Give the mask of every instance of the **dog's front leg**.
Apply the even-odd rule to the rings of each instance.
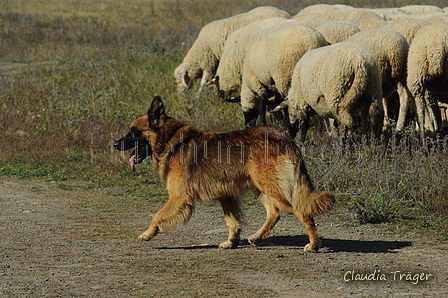
[[[148,229],[138,237],[138,239],[146,241],[148,241],[154,237],[154,236],[158,234],[159,229],[157,225],[152,223],[154,223],[154,221],[152,221]]]
[[[193,213],[194,207],[193,203],[186,198],[175,196],[171,196],[166,204],[159,212],[155,214],[148,229],[137,238],[147,241],[156,236],[159,231],[165,232],[175,227],[179,222],[186,223],[190,220]]]
[[[239,203],[239,199],[233,198],[224,198],[219,200],[224,212],[226,224],[229,233],[228,240],[220,244],[218,248],[225,249],[233,249],[238,247],[240,240],[240,234],[242,222],[242,215]]]

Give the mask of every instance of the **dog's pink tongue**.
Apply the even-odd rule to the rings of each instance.
[[[132,171],[136,172],[135,171],[135,161],[136,155],[132,155],[129,159],[129,161],[128,161],[131,167]]]

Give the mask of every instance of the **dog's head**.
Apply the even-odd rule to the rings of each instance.
[[[151,140],[151,136],[163,123],[168,118],[165,113],[165,108],[162,99],[157,95],[153,100],[146,116],[140,118],[133,122],[128,133],[113,144],[114,148],[118,150],[123,151],[134,149],[130,155],[129,162],[133,171],[135,171],[134,165],[143,162],[143,160],[149,156],[152,156]]]

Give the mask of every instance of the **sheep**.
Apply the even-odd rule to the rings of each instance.
[[[287,19],[291,18],[291,15],[287,12],[276,7],[270,6],[259,6],[261,7],[257,7],[249,11],[249,13],[257,12],[261,12],[270,13],[274,15],[282,18]]]
[[[387,22],[381,19],[373,18],[364,18],[366,19],[362,19],[355,22],[356,26],[361,30],[366,30],[377,29],[383,27]]]
[[[286,96],[290,86],[292,72],[295,65],[301,56],[308,50],[328,45],[325,39],[316,29],[305,26],[291,26],[278,30],[252,45],[249,49],[244,60],[242,76],[241,96],[241,105],[245,120],[245,126],[253,126],[260,114],[260,124],[265,124],[265,118],[266,100],[271,97],[275,96],[274,104]]]
[[[403,89],[406,84],[406,77],[407,57],[409,49],[409,45],[405,38],[399,33],[393,30],[380,28],[360,32],[347,39],[347,42],[357,43],[365,47],[373,53],[379,64],[381,74],[382,92],[384,97],[383,101],[384,117],[384,128],[388,128],[390,123],[387,106],[387,100],[397,89],[397,84],[400,83]],[[400,132],[404,128],[408,107],[409,100],[406,91],[402,89],[400,91],[400,108],[397,123],[396,130]]]
[[[222,60],[230,50],[240,37],[246,33],[255,31],[266,26],[267,25],[272,24],[272,25],[280,23],[284,21],[292,21],[290,20],[285,20],[284,18],[276,17],[272,17],[274,18],[261,19],[263,20],[256,21],[237,30],[230,34],[226,40],[221,55],[221,60]],[[218,67],[219,69],[219,64]]]
[[[440,12],[444,11],[440,8],[436,6],[430,5],[409,5],[401,7],[401,9],[410,13],[413,14],[428,12]]]
[[[392,8],[377,8],[373,10],[386,14],[390,19],[396,19],[404,17],[411,14],[410,12],[405,10],[401,8],[394,7]]]
[[[441,131],[441,115],[437,104],[438,100],[445,102],[448,91],[446,87],[448,84],[448,24],[443,23],[431,24],[422,27],[417,33],[409,49],[407,74],[407,85],[409,90],[415,101],[418,125],[423,146],[427,149],[426,136],[427,131],[433,137]]]
[[[348,133],[353,133],[355,128],[355,117],[360,116],[365,131],[369,108],[372,104],[381,113],[380,101],[382,97],[380,70],[378,63],[373,54],[362,45],[346,42],[342,42],[312,50],[304,54],[294,68],[291,84],[287,97],[288,112],[291,125],[289,133],[294,138],[299,130],[299,137],[301,141],[305,140],[310,116],[314,112],[325,118],[335,119],[338,124],[343,141]],[[380,120],[375,118],[374,125]]]
[[[446,13],[441,13],[436,15],[425,19],[427,22],[432,24],[437,23],[448,23],[448,14]]]
[[[227,38],[232,32],[257,20],[274,17],[273,13],[259,12],[254,11],[237,15],[224,19],[217,20],[209,23],[202,28],[197,38],[184,58],[182,63],[176,68],[174,72],[179,92],[182,92],[192,87],[196,79],[201,78],[200,91],[213,77],[218,65],[224,44]]]
[[[406,39],[409,45],[411,44],[414,37],[417,31],[423,26],[428,24],[428,22],[422,19],[417,19],[405,17],[407,18],[405,18],[400,19],[388,21],[383,27],[380,28],[387,29],[391,29],[398,32],[399,33]]]
[[[330,11],[342,8],[353,8],[350,6],[340,4],[336,5],[324,4],[316,4],[314,5],[310,5],[306,7],[300,11],[295,15],[292,18],[299,20],[302,20],[307,19],[312,16],[324,13]]]
[[[325,13],[319,14],[309,18],[325,22],[334,21],[344,21],[355,22],[367,18],[389,20],[389,18],[385,15],[370,9],[346,8],[338,9],[329,11]]]
[[[411,14],[410,17],[417,19],[424,19],[426,20],[434,18],[441,17],[445,16],[447,14],[444,12],[423,12],[421,13]]]
[[[262,27],[260,29],[251,31],[241,35],[238,39],[233,41],[229,39],[226,43],[220,63],[217,69],[215,78],[212,80],[214,85],[216,85],[222,98],[227,101],[238,101],[239,98],[234,99],[233,95],[241,86],[243,65],[246,54],[250,47],[255,43],[261,40],[274,32],[287,27],[296,26],[302,26],[301,21],[290,19],[289,20],[277,21]]]
[[[354,23],[345,21],[333,21],[331,22],[327,22],[315,28],[322,34],[329,44],[333,44],[335,43],[344,41],[352,35],[361,31]]]
[[[300,20],[300,24],[311,27],[315,28],[323,24],[324,24],[324,22],[316,20],[310,19],[303,19],[305,20]]]

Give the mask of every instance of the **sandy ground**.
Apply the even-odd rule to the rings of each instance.
[[[160,234],[149,242],[140,242],[135,239],[147,227],[151,216],[163,206],[163,202],[151,202],[144,198],[139,199],[122,193],[118,188],[86,188],[82,183],[68,182],[61,184],[37,180],[1,178],[0,183],[0,257],[1,261],[0,282],[0,297],[304,297],[448,297],[448,246],[422,234],[418,231],[400,232],[388,225],[358,225],[343,207],[317,218],[323,248],[316,254],[302,253],[307,238],[303,226],[292,216],[284,215],[262,247],[251,247],[246,240],[263,223],[264,211],[257,203],[245,204],[246,223],[240,248],[233,250],[219,250],[217,245],[226,239],[226,230],[220,206],[212,204],[201,204],[189,224],[164,234]]]

